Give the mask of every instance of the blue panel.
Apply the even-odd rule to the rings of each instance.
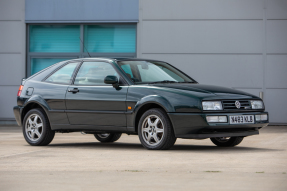
[[[31,25],[30,28],[30,52],[79,52],[80,50],[80,26],[78,25]]]
[[[85,45],[89,52],[102,52],[113,53],[117,52],[118,53],[132,53],[136,52],[136,25],[86,25],[84,30],[85,34],[84,39]]]
[[[26,23],[61,23],[78,22],[76,23],[93,22],[138,22],[139,16],[139,0],[26,0],[25,3],[25,17]]]
[[[54,64],[65,60],[69,60],[71,58],[32,58],[31,61],[31,75],[32,75],[40,71],[45,68]]]

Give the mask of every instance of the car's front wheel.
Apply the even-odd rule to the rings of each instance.
[[[142,115],[138,125],[138,134],[142,145],[146,148],[152,150],[164,150],[168,149],[172,147],[176,141],[176,137],[175,137],[172,125],[166,113],[162,109],[154,108],[156,109],[151,109],[147,111]]]
[[[214,138],[210,138],[212,142],[216,145],[220,147],[233,147],[241,143],[244,137],[218,137]]]
[[[94,134],[95,137],[98,141],[103,142],[114,142],[116,141],[121,137],[122,133],[103,133],[101,134]]]
[[[31,145],[36,146],[43,146],[47,145],[53,140],[55,133],[55,131],[51,130],[51,128],[47,117],[45,113],[42,109],[38,108],[37,109],[33,109],[31,110],[25,115],[22,128],[24,137],[27,142]]]

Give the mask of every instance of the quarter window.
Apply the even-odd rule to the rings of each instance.
[[[56,83],[69,84],[71,82],[73,74],[75,69],[78,64],[79,63],[69,63],[57,71],[45,80],[45,81],[50,82]]]
[[[115,70],[109,63],[103,62],[84,62],[81,67],[75,79],[74,85],[105,85],[104,80],[106,76],[111,75],[117,76],[119,79],[119,76]]]

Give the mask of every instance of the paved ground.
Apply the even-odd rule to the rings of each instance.
[[[96,141],[92,135],[83,135],[79,133],[57,134],[50,146],[42,147],[32,147],[25,142],[19,127],[0,127],[0,190],[89,190],[145,190],[150,189],[155,190],[234,190],[270,191],[287,190],[287,126],[270,126],[262,130],[260,135],[245,138],[239,146],[232,148],[220,148],[213,145],[210,140],[186,140],[178,139],[175,146],[169,151],[148,151],[141,146],[137,136],[131,136],[123,135],[118,142],[110,144],[102,144]]]

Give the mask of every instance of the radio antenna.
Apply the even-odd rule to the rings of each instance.
[[[91,57],[83,42],[79,36],[80,41],[82,42],[83,46],[86,50],[89,56],[90,57]]]

